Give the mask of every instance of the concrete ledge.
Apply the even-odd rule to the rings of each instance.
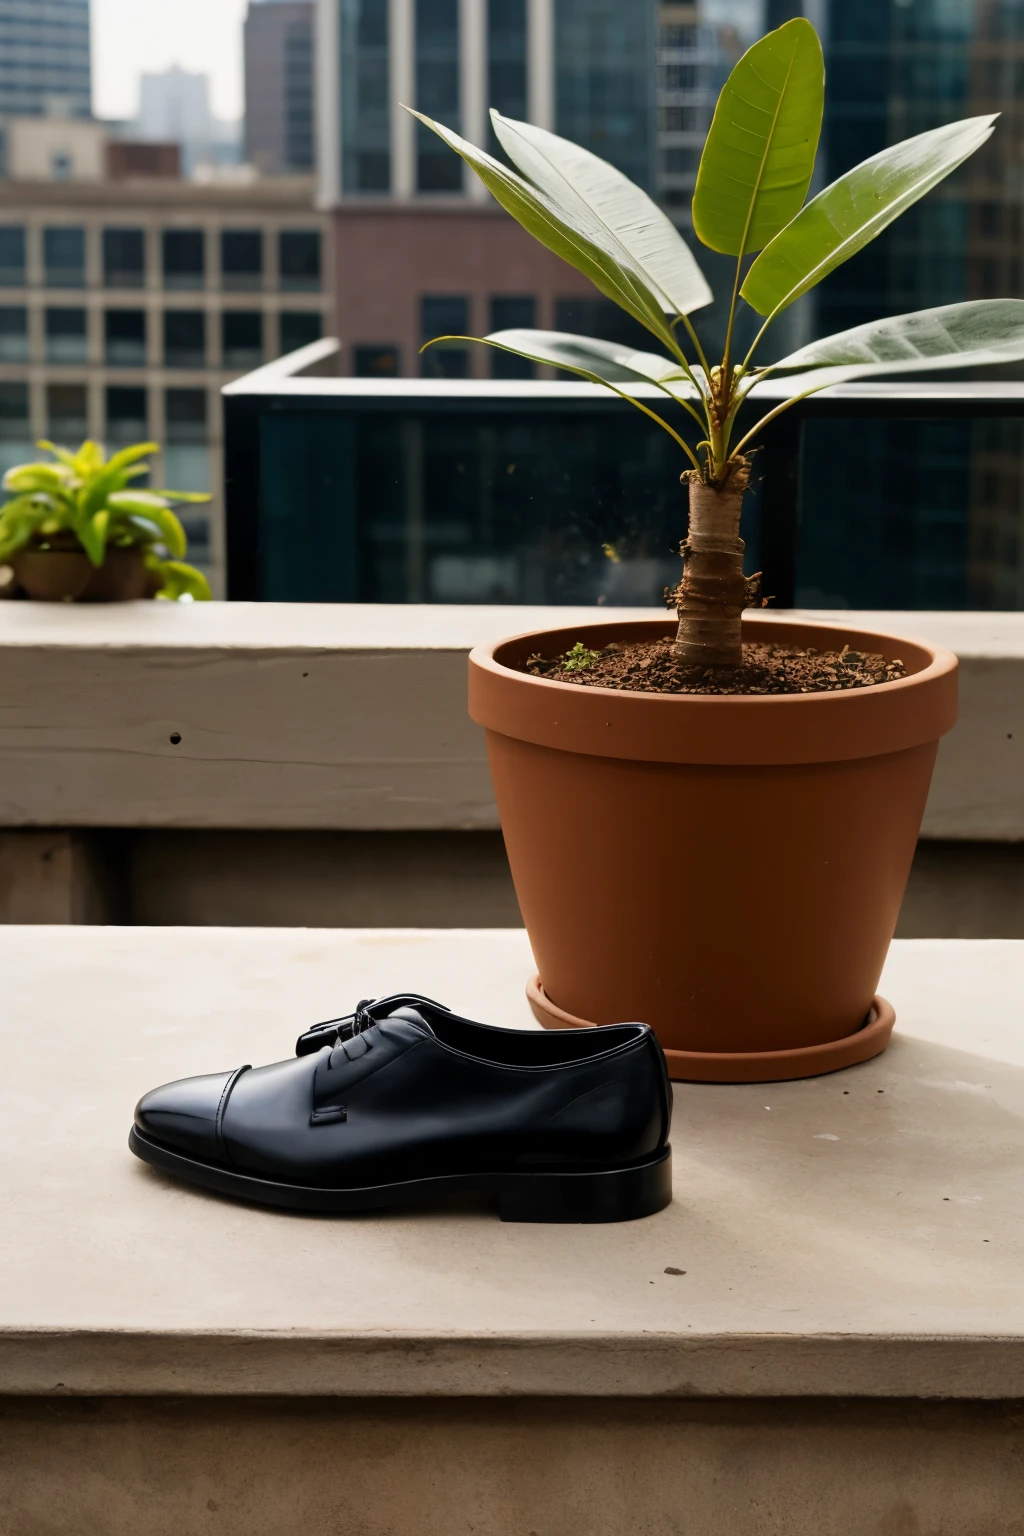
[[[480,734],[465,715],[465,657],[471,645],[519,631],[594,618],[595,609],[407,606],[214,604],[191,607],[149,603],[91,609],[9,602],[0,606],[0,659],[5,667],[0,735],[0,826],[386,830],[493,829],[497,822]],[[962,721],[944,743],[923,831],[927,837],[992,841],[1024,839],[1024,614],[804,614],[878,626],[942,641],[962,659]],[[613,610],[634,618],[642,610]]]
[[[884,1057],[839,1075],[767,1087],[678,1086],[674,1132],[676,1200],[663,1214],[614,1228],[504,1225],[481,1203],[352,1219],[307,1219],[238,1205],[173,1183],[133,1160],[124,1146],[134,1101],[146,1088],[171,1078],[287,1056],[298,1028],[369,996],[414,987],[494,1024],[525,1025],[529,949],[523,932],[11,928],[0,930],[0,1149],[5,1260],[0,1303],[0,1395],[107,1396],[762,1398],[768,1397],[1009,1399],[1024,1393],[1024,1303],[1019,1174],[1024,1148],[1024,1037],[1019,1026],[1024,943],[896,943],[881,986],[897,1007],[898,1036]]]
[[[692,1403],[658,1400],[481,1400],[432,1402],[318,1399],[284,1403],[230,1400],[0,1402],[0,1520],[10,1536],[187,1536],[209,1530],[224,1536],[340,1536],[444,1536],[473,1531],[489,1536],[865,1536],[1019,1536],[1020,1468],[1024,1445],[1019,1405],[787,1401]]]

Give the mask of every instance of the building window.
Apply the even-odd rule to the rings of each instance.
[[[316,230],[292,230],[279,232],[279,285],[282,291],[319,291],[321,284],[321,241],[320,232]]]
[[[48,228],[43,231],[45,282],[48,287],[85,287],[85,232],[83,228],[64,227],[60,228]]]
[[[260,230],[224,230],[220,238],[221,268],[221,282],[223,289],[231,291],[253,291],[261,288],[263,279],[263,236]]]
[[[181,389],[171,388],[165,392],[166,439],[168,443],[180,445],[206,443],[208,439],[207,412],[207,392],[203,389]],[[182,485],[182,489],[201,489],[205,488]]]
[[[695,133],[700,130],[701,118],[695,105],[669,105],[659,108],[659,131],[666,133]]]
[[[345,192],[389,192],[391,179],[388,0],[347,0],[342,7],[341,59],[342,63],[341,89],[342,185]]]
[[[282,311],[279,320],[280,355],[285,355],[320,339],[322,335],[322,321],[319,312],[299,311]]]
[[[457,131],[460,127],[459,108],[459,0],[415,0],[415,30],[416,103],[418,110]],[[424,125],[417,123],[417,191],[431,193],[459,193],[463,188],[462,160]]]
[[[29,427],[29,397],[27,384],[22,382],[1,382],[0,387],[0,473],[26,460],[31,455],[31,437]]]
[[[27,383],[0,382],[0,439],[9,439],[13,436],[23,436],[23,430],[27,433],[29,418],[29,400]]]
[[[140,288],[144,286],[145,276],[145,234],[142,229],[120,228],[103,229],[102,243],[103,247],[104,279],[105,286],[117,288]]]
[[[180,490],[206,492],[212,488],[208,440],[207,393],[202,389],[167,389],[165,396],[165,435],[161,472],[162,482]],[[201,507],[185,507],[177,510],[188,539],[190,560],[203,565],[209,561],[210,528],[208,512]]]
[[[49,384],[46,391],[47,432],[50,438],[59,445],[75,448],[88,436],[87,415],[87,393],[85,384]]]
[[[164,230],[162,238],[163,277],[165,289],[200,289],[204,286],[205,266],[205,251],[204,232],[200,230]]]
[[[0,307],[0,362],[20,362],[29,361],[28,310],[23,307]]]
[[[600,297],[574,296],[555,300],[555,330],[594,337],[601,340],[632,346],[641,351],[648,350],[647,333],[641,325],[617,306],[613,301]]]
[[[205,366],[206,355],[205,336],[205,314],[201,311],[168,310],[164,314],[164,360],[167,367],[201,368]]]
[[[0,227],[0,287],[20,287],[25,285],[26,277],[26,233],[24,227],[6,225]]]
[[[662,173],[669,175],[692,175],[696,171],[698,163],[698,151],[696,147],[679,146],[673,146],[662,149],[661,162]]]
[[[245,369],[259,366],[263,359],[263,317],[260,311],[227,311],[222,314],[222,367],[233,369]]]
[[[314,165],[313,89],[313,29],[310,21],[304,20],[287,25],[284,42],[285,154],[286,167],[292,173],[311,171]]]
[[[496,331],[536,327],[536,300],[534,296],[498,295],[492,297],[490,307],[490,331]],[[501,379],[530,379],[535,377],[535,366],[527,359],[495,349],[490,349],[492,378]]]
[[[148,433],[147,391],[140,387],[111,386],[106,389],[106,433],[108,445],[115,447],[146,440]]]
[[[87,317],[85,308],[46,308],[45,315],[46,361],[51,363],[68,364],[79,364],[87,362]]]
[[[354,371],[356,376],[374,378],[393,378],[399,375],[399,347],[392,345],[365,345],[356,347],[354,353]]]
[[[421,335],[423,343],[445,336],[465,336],[468,331],[468,299],[463,296],[444,295],[440,296],[424,296],[421,302]],[[459,342],[441,342],[421,354],[421,372],[424,377],[441,378],[466,378],[469,373],[467,347]]]
[[[108,366],[144,366],[146,362],[146,314],[144,310],[107,310],[105,314],[105,359]]]
[[[527,33],[526,0],[488,0],[488,104],[505,116],[520,120],[527,118]],[[493,130],[489,128],[491,153],[501,158],[506,158]]]
[[[654,166],[656,5],[613,0],[557,0],[554,37],[556,132],[606,159],[642,187],[652,186]]]

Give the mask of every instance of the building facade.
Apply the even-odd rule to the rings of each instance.
[[[28,458],[42,436],[71,445],[90,435],[112,446],[150,438],[165,445],[157,483],[218,493],[212,508],[190,508],[186,519],[195,560],[210,572],[216,592],[223,589],[221,386],[233,378],[333,330],[329,221],[314,207],[311,179],[276,178],[245,185],[160,180],[9,180],[0,184],[0,470]]]
[[[138,118],[120,129],[131,138],[147,142],[173,142],[179,145],[183,174],[192,176],[198,168],[239,164],[242,151],[241,124],[216,118],[209,106],[209,76],[173,66],[159,73],[143,73],[140,79],[140,102]]]
[[[0,115],[43,115],[58,113],[87,118],[91,111],[90,15],[89,0],[0,0]]]
[[[335,212],[337,314],[344,372],[366,374],[522,375],[531,371],[518,360],[455,344],[420,355],[421,344],[435,336],[473,334],[519,325],[602,331],[615,318],[587,281],[540,247],[504,214],[454,153],[402,108],[409,104],[496,152],[487,112],[489,105],[575,138],[649,188],[655,186],[655,0],[422,0],[317,0],[317,158],[321,204]]]
[[[315,162],[314,126],[314,39],[315,5],[312,0],[250,0],[244,27],[245,159],[266,175],[311,173]]]
[[[813,332],[824,335],[877,318],[971,299],[1024,296],[1020,155],[1024,115],[1024,6],[1013,0],[874,0],[830,0],[820,9],[827,82],[819,175],[828,182],[867,156],[912,135],[954,120],[986,113],[1000,113],[988,144],[821,285],[814,295]],[[821,488],[821,515],[807,520],[804,547],[808,566],[832,576],[797,591],[799,601],[840,600],[853,606],[885,606],[896,591],[920,607],[1024,608],[1024,433],[1018,420],[957,422],[865,422],[855,440],[821,424],[805,435],[805,474]]]

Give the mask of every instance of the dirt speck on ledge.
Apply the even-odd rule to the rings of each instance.
[[[840,651],[795,650],[763,643],[743,644],[743,662],[739,668],[694,666],[680,661],[673,653],[671,640],[661,640],[609,646],[600,652],[583,652],[582,646],[575,647],[568,669],[565,655],[547,659],[539,654],[529,657],[523,669],[532,675],[581,686],[643,692],[706,695],[767,695],[800,694],[849,690],[894,681],[908,675],[902,661],[846,648]]]

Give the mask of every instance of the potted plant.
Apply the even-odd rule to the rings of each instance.
[[[470,714],[486,728],[492,773],[513,876],[540,972],[529,991],[535,1014],[549,1027],[641,1019],[656,1027],[676,1077],[739,1081],[799,1077],[864,1060],[886,1046],[894,1013],[875,993],[911,863],[939,739],[956,719],[956,659],[941,648],[884,633],[742,615],[759,600],[757,578],[744,575],[739,520],[753,453],[768,422],[797,400],[840,381],[1024,358],[1024,300],[974,301],[886,319],[813,342],[766,368],[755,362],[766,331],[779,316],[987,140],[994,118],[978,117],[923,133],[867,160],[807,201],[825,97],[823,55],[813,26],[797,18],[759,40],[736,65],[722,90],[699,166],[691,218],[701,243],[736,260],[723,351],[712,364],[689,317],[713,297],[695,258],[673,225],[641,190],[596,156],[537,127],[490,114],[509,166],[422,117],[469,164],[504,208],[657,339],[657,353],[547,331],[501,331],[484,342],[572,372],[626,398],[677,442],[690,499],[675,622],[603,623],[519,636],[471,655]],[[739,305],[753,310],[759,329],[749,349],[737,347]],[[761,399],[766,414],[747,429],[737,423]],[[698,426],[695,442],[682,435],[687,417]]]
[[[204,574],[182,560],[187,548],[186,535],[171,502],[209,502],[209,494],[136,488],[130,482],[149,472],[146,456],[159,450],[156,443],[135,444],[105,458],[99,444],[87,440],[75,454],[44,440],[37,445],[50,453],[54,460],[16,466],[4,475],[2,485],[11,497],[0,509],[0,564],[10,564],[18,583],[31,598],[53,601],[116,601],[152,596],[169,599],[209,600],[210,588]]]

